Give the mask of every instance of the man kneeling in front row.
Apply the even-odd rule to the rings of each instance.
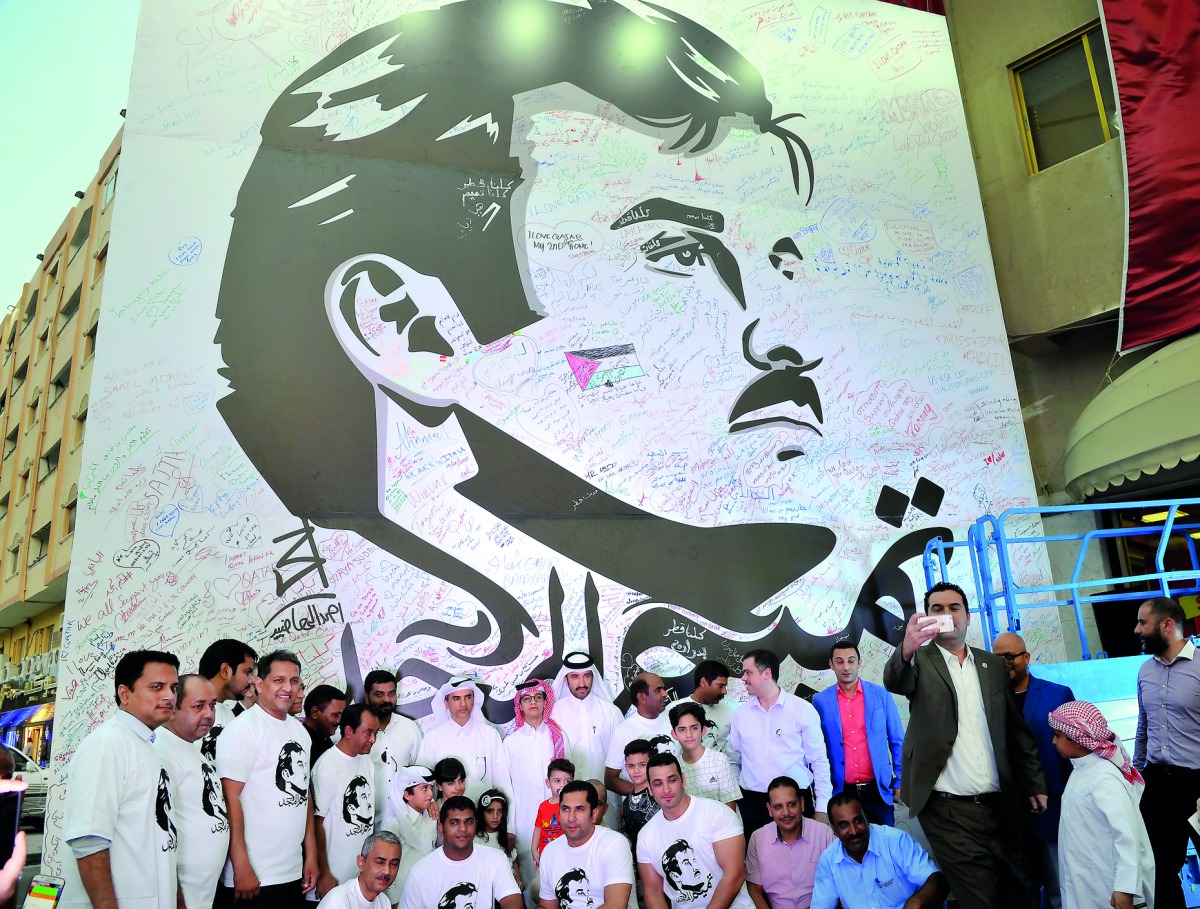
[[[331,889],[321,901],[317,909],[392,909],[387,894],[387,890],[394,880],[398,871],[401,857],[401,843],[395,835],[385,830],[366,838],[357,861],[359,872],[357,876]]]
[[[839,902],[843,909],[922,909],[942,906],[949,891],[947,880],[930,858],[910,835],[898,829],[868,823],[858,796],[842,792],[829,799],[828,810],[830,824],[839,842],[830,846],[819,859],[811,904],[812,909],[835,909]]]

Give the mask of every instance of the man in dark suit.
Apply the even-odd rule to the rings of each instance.
[[[1070,763],[1059,755],[1053,744],[1054,731],[1050,728],[1047,718],[1050,712],[1065,703],[1076,700],[1071,688],[1036,677],[1029,672],[1031,656],[1022,637],[1011,632],[996,636],[992,646],[993,653],[1004,659],[1011,689],[1036,741],[1046,781],[1048,800],[1047,810],[1031,817],[1027,822],[1026,829],[1031,838],[1026,839],[1027,872],[1031,888],[1042,890],[1042,905],[1051,909],[1061,909],[1058,877],[1058,831],[1062,795],[1070,769]]]
[[[910,698],[910,720],[903,747],[902,795],[929,840],[936,862],[949,880],[961,909],[1032,905],[1020,856],[1021,823],[1026,811],[1041,812],[1047,806],[1046,788],[1035,741],[1008,686],[1004,660],[965,645],[970,618],[965,592],[955,584],[939,583],[925,593],[925,614],[915,613],[907,623],[903,642],[888,661],[883,675],[886,689]]]

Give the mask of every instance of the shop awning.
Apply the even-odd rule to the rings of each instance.
[[[42,705],[31,705],[0,714],[0,728],[10,728],[20,725],[25,722],[27,718],[33,715]]]
[[[53,718],[54,714],[54,702],[39,705],[36,711],[23,722],[28,725],[43,723]]]
[[[1157,351],[1102,390],[1085,409],[1070,432],[1065,453],[1065,478],[1068,491],[1077,502],[1111,488],[1200,458],[1200,334],[1192,334]]]

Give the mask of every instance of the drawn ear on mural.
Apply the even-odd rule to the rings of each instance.
[[[371,253],[352,257],[335,268],[327,282],[325,292],[326,311],[337,341],[362,374],[374,384],[383,386],[423,405],[445,407],[458,401],[443,393],[431,394],[416,376],[427,376],[436,371],[438,364],[472,351],[454,348],[446,337],[473,338],[460,312],[440,278],[422,274],[388,255]]]

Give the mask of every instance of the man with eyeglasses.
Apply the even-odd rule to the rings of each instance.
[[[1062,795],[1070,770],[1070,762],[1060,756],[1053,745],[1053,732],[1048,723],[1049,712],[1076,698],[1070,688],[1032,675],[1029,671],[1031,656],[1022,637],[1012,633],[1004,633],[995,638],[991,651],[1004,659],[1010,688],[1036,741],[1045,777],[1048,805],[1045,812],[1029,816],[1026,821],[1026,868],[1031,888],[1041,888],[1044,902],[1055,909],[1061,906],[1058,870],[1058,831]]]
[[[555,700],[551,684],[545,680],[530,678],[518,684],[514,698],[515,716],[512,726],[503,743],[510,768],[513,803],[509,829],[516,834],[522,879],[531,882],[534,874],[533,861],[530,846],[539,806],[552,795],[546,785],[546,768],[552,760],[568,757],[571,746],[566,734],[552,716]]]

